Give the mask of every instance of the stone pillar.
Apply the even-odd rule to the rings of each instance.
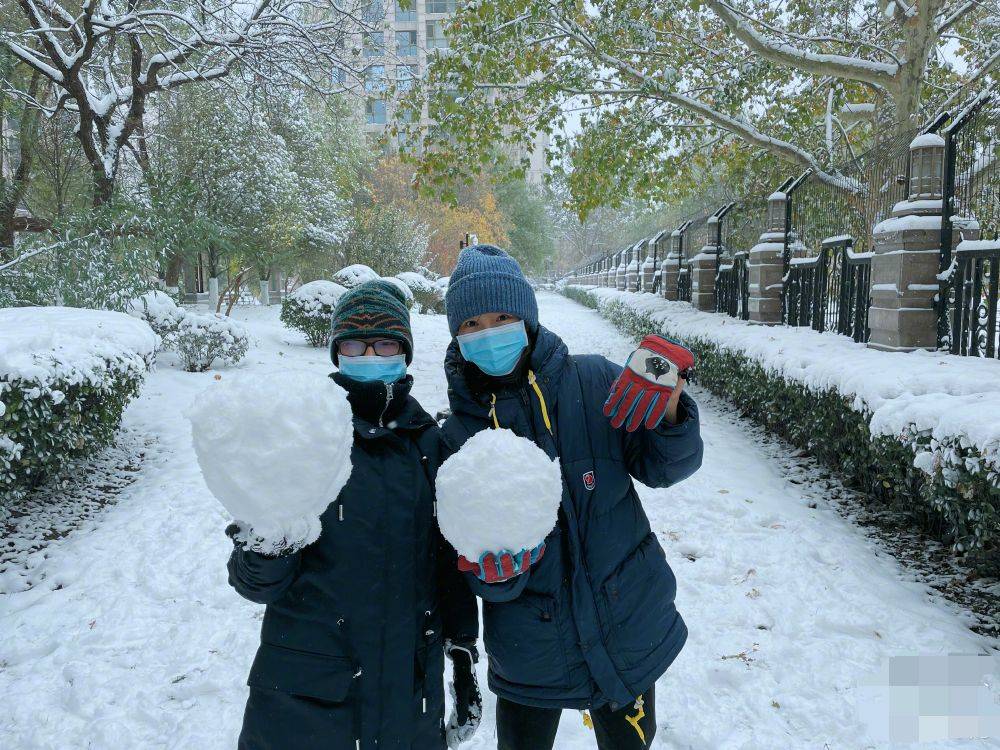
[[[662,263],[661,270],[661,289],[664,299],[678,300],[678,280],[680,265],[679,244],[683,235],[680,230],[673,230],[669,242],[669,251]]]
[[[654,261],[652,255],[648,255],[645,259],[641,267],[641,290],[652,293],[654,285],[654,278],[655,274]]]
[[[691,277],[691,303],[697,310],[714,312],[716,308],[715,303],[715,279],[718,262],[718,247],[714,245],[708,245],[701,248],[701,252],[690,260],[689,266]]]
[[[751,249],[748,256],[748,309],[750,322],[769,325],[779,324],[782,318],[783,256],[785,237],[785,209],[788,198],[784,192],[776,192],[768,198],[768,231],[760,236],[758,244]]]
[[[941,234],[942,173],[944,140],[935,134],[922,134],[911,143],[910,193],[908,199],[895,204],[891,216],[873,228],[873,257],[871,263],[871,303],[869,309],[870,336],[868,346],[878,350],[909,351],[922,348],[935,349],[937,345],[937,313],[934,300],[937,293]]]
[[[634,292],[638,291],[639,285],[639,272],[638,249],[630,251],[628,256],[630,259],[626,267],[626,290],[630,292]]]
[[[624,291],[626,287],[626,276],[627,272],[626,257],[624,253],[622,253],[620,261],[615,271],[615,288],[620,291]]]

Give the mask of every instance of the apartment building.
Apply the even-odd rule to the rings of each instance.
[[[371,0],[365,12],[365,20],[372,24],[381,24],[383,30],[365,33],[360,45],[362,61],[368,68],[360,87],[363,91],[365,131],[373,136],[379,136],[403,114],[387,94],[391,83],[402,93],[423,77],[430,57],[435,51],[449,49],[444,27],[460,5],[461,0],[412,0],[401,7],[399,0]],[[527,177],[529,183],[540,184],[546,172],[545,151],[548,144],[547,136],[536,139],[529,154],[530,164]],[[421,125],[431,124],[425,108],[421,115]],[[523,158],[524,154],[512,154],[516,158]],[[401,146],[405,148],[408,144],[396,143]]]

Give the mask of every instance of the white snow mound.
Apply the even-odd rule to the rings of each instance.
[[[250,545],[260,551],[287,546],[298,547],[315,542],[321,531],[320,516],[346,485],[352,469],[353,422],[345,391],[326,376],[313,372],[281,370],[269,373],[240,374],[217,381],[197,397],[186,413],[192,425],[193,445],[207,486],[229,513],[263,542]]]
[[[334,275],[334,280],[340,284],[350,289],[360,285],[360,284],[380,278],[379,274],[365,264],[353,264],[342,269]]]
[[[558,508],[562,497],[561,466],[530,440],[519,437],[507,429],[481,431],[469,439],[460,450],[443,463],[437,477],[438,521],[442,533],[461,555],[476,562],[484,552],[508,550],[514,553],[537,546],[556,525]]]
[[[335,282],[326,280],[315,280],[299,287],[287,296],[299,302],[307,313],[326,315],[327,308],[335,307],[341,296],[348,291],[345,287]]]

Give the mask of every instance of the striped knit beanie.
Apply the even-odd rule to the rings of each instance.
[[[377,279],[363,283],[344,294],[338,302],[332,317],[330,351],[333,362],[338,365],[337,342],[341,340],[380,337],[395,339],[402,342],[408,364],[412,361],[413,343],[408,306],[401,291],[391,283],[381,279]]]

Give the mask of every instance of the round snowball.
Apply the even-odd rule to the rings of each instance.
[[[556,525],[558,508],[562,497],[561,467],[533,442],[505,429],[481,431],[469,439],[460,450],[444,462],[437,476],[438,522],[442,533],[461,555],[476,562],[483,553],[508,550],[514,553],[537,546]]]
[[[196,455],[208,488],[234,518],[252,528],[256,537],[302,545],[314,542],[321,532],[320,516],[335,499],[350,478],[353,437],[352,412],[344,391],[329,378],[315,372],[283,370],[271,373],[246,373],[216,381],[196,399],[188,411]]]

